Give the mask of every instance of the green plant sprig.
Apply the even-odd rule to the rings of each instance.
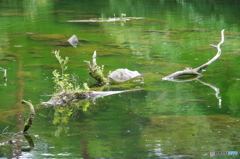
[[[85,82],[83,85],[83,89],[80,89],[80,87],[78,83],[77,84],[77,79],[76,75],[72,75],[73,83],[69,82],[71,78],[70,74],[66,74],[65,72],[67,69],[68,68],[67,65],[69,58],[70,57],[65,57],[65,59],[62,58],[59,53],[61,52],[59,51],[53,51],[52,53],[56,54],[55,55],[55,56],[60,64],[61,68],[61,73],[60,73],[56,70],[53,71],[53,79],[55,84],[56,94],[60,93],[61,92],[89,92],[90,90],[87,84]]]

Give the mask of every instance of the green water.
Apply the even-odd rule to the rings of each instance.
[[[127,159],[138,158],[210,158],[209,153],[211,150],[220,151],[240,151],[240,139],[239,90],[240,84],[239,53],[240,27],[239,2],[233,0],[229,1],[217,1],[153,0],[149,1],[137,0],[114,0],[102,1],[88,0],[74,1],[28,0],[18,1],[2,0],[0,4],[0,67],[7,69],[8,82],[0,81],[0,100],[2,104],[0,110],[0,132],[2,131],[0,142],[0,158],[122,158]],[[90,85],[95,83],[94,79],[90,78],[85,60],[90,60],[94,51],[98,54],[97,61],[99,65],[104,65],[104,74],[119,68],[126,68],[139,71],[143,76],[142,80],[137,79],[121,83],[111,83],[102,90],[123,90],[139,88],[142,90],[99,98],[95,101],[82,101],[79,105],[88,110],[72,107],[66,107],[62,108],[38,105],[43,101],[48,101],[54,91],[54,87],[52,71],[56,69],[60,71],[60,65],[52,53],[53,50],[60,50],[61,56],[70,58],[67,73],[78,75],[80,83],[86,82]],[[221,29],[225,29],[225,43],[221,46],[222,56],[205,70],[201,79],[187,82],[173,82],[160,80],[165,76],[188,67],[196,68],[211,59],[216,53],[216,49],[209,46],[221,42]],[[30,109],[19,102],[23,99],[32,101],[36,108],[36,115],[34,123],[28,132],[32,138],[35,146],[31,152],[21,152],[21,146],[29,146],[25,142],[17,146],[2,144],[11,138],[13,133],[21,131]],[[143,19],[113,22],[67,22],[71,20],[85,20],[103,18],[125,17],[145,17]],[[74,34],[81,39],[76,49],[65,42]],[[211,158],[233,158],[238,156],[217,156]]]

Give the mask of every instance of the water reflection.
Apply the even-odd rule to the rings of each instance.
[[[159,116],[151,117],[151,123],[143,133],[143,141],[150,150],[149,155],[152,156],[156,155],[160,157],[168,156],[182,157],[180,156],[191,157],[197,158],[195,157],[205,156],[209,155],[210,149],[216,149],[221,142],[223,146],[222,149],[231,149],[231,147],[227,146],[226,143],[234,143],[236,138],[232,136],[232,132],[235,132],[240,127],[236,125],[239,121],[233,118],[229,118],[230,117],[222,115],[218,116],[184,116]],[[222,122],[221,124],[215,121],[218,120]]]
[[[57,125],[57,129],[55,132],[55,136],[59,138],[61,133],[68,134],[69,125],[70,119],[71,117],[75,117],[79,115],[77,114],[87,111],[87,110],[89,106],[91,101],[89,100],[82,100],[78,102],[72,102],[67,105],[63,107],[61,106],[55,106],[54,109],[54,114],[52,123],[55,125]]]
[[[215,91],[215,95],[218,100],[218,104],[219,108],[221,108],[222,102],[222,100],[219,94],[220,94],[220,89],[213,85],[209,83],[203,82],[204,81],[200,80],[200,77],[203,75],[198,75],[195,77],[191,77],[190,79],[189,75],[187,78],[184,78],[172,79],[169,81],[178,82],[184,82],[197,81],[203,84],[204,85],[208,86]]]
[[[6,127],[2,132],[0,135],[1,136],[0,149],[1,154],[6,154],[4,155],[7,156],[12,156],[11,158],[22,156],[23,153],[28,152],[28,153],[32,151],[34,148],[35,147],[34,142],[31,136],[26,132],[13,133],[7,132],[8,127]],[[28,145],[26,144],[27,142],[28,144]],[[0,155],[0,156],[1,158],[2,156]]]
[[[203,84],[210,87],[211,88],[215,91],[215,95],[218,100],[218,104],[219,108],[221,108],[222,100],[220,96],[219,97],[220,89],[215,86],[208,83],[204,82],[199,79],[196,80]]]
[[[73,149],[79,152],[79,148],[81,152],[80,156],[87,156],[94,157],[102,156],[111,157],[112,152],[116,153],[119,156],[127,156],[131,157],[133,153],[134,154],[140,157],[143,156],[147,156],[143,153],[138,152],[144,152],[143,148],[139,142],[139,137],[140,133],[144,130],[148,122],[148,118],[143,117],[135,113],[131,107],[135,107],[133,103],[135,98],[130,99],[125,97],[131,96],[131,94],[123,94],[120,96],[110,96],[98,99],[95,104],[88,100],[83,101],[67,107],[53,107],[54,114],[49,115],[54,118],[51,122],[56,125],[49,124],[51,130],[56,129],[54,135],[49,138],[48,142],[55,141],[59,142],[54,149],[65,149],[64,153],[70,153]],[[68,148],[68,152],[64,147],[64,143],[71,143],[75,145],[71,151]],[[45,154],[57,156],[54,150],[48,150],[48,153]],[[131,149],[131,143],[135,143],[136,149]],[[82,110],[82,105],[86,105],[87,111]],[[137,92],[135,96],[138,96],[142,93]],[[76,156],[76,154],[71,154],[71,158],[74,155]],[[80,145],[76,146],[76,143],[80,143]],[[127,147],[127,149],[122,149],[123,147]],[[144,99],[138,102],[141,103]],[[114,146],[117,142],[117,146]],[[117,100],[121,99],[122,101]],[[123,105],[119,106],[118,104]]]
[[[52,10],[53,4],[54,3],[50,0],[23,0],[23,13],[27,16],[25,16],[28,21],[29,19],[29,22],[33,23],[37,21],[39,16],[39,14],[44,13],[42,12],[47,12],[51,10]],[[50,17],[50,14],[49,15]]]
[[[1,66],[10,70],[7,87],[1,87],[1,99],[2,103],[0,119],[2,129],[9,125],[17,129],[22,124],[18,118],[24,111],[18,103],[24,97],[38,103],[41,94],[51,94],[53,90],[52,77],[52,70],[58,67],[50,53],[52,49],[60,49],[67,56],[71,56],[70,72],[78,73],[82,81],[93,82],[88,79],[86,66],[82,61],[89,58],[95,49],[99,52],[100,62],[106,65],[106,71],[124,67],[141,72],[144,77],[144,83],[138,84],[127,82],[121,85],[113,84],[112,89],[118,91],[123,88],[130,88],[142,87],[142,91],[99,98],[93,103],[88,100],[71,107],[38,107],[36,123],[30,133],[35,143],[35,148],[29,153],[20,154],[25,158],[122,158],[201,158],[208,157],[209,151],[214,150],[228,151],[233,150],[239,150],[239,82],[239,62],[237,54],[239,53],[239,1],[185,1],[181,0],[171,1],[147,1],[111,0],[103,2],[94,0],[74,1],[30,1],[24,0],[23,2],[6,0],[1,3],[1,24],[0,28],[2,32],[0,48]],[[206,74],[205,78],[184,82],[175,82],[159,81],[163,76],[180,68],[199,65],[211,57],[210,49],[204,46],[219,40],[217,31],[226,27],[226,43],[223,56]],[[73,34],[88,40],[75,49],[62,43],[51,43],[55,39],[33,40],[34,36],[53,35],[63,35],[65,41]],[[103,22],[97,24],[67,23],[67,20],[117,17],[124,13],[128,17],[145,17],[144,19],[107,23]],[[13,151],[9,147],[3,150]],[[30,32],[35,35],[29,35],[25,32]],[[211,95],[214,90],[215,96]]]

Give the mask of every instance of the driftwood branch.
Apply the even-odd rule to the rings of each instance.
[[[178,71],[163,78],[161,79],[164,80],[173,80],[181,76],[188,75],[198,76],[202,74],[198,73],[203,70],[203,69],[207,67],[219,58],[221,54],[221,50],[220,46],[223,44],[224,40],[224,28],[221,32],[221,40],[218,45],[214,46],[216,45],[209,45],[214,47],[217,48],[217,54],[210,60],[206,63],[194,69],[190,68],[186,68],[186,69],[182,71]]]
[[[108,83],[108,79],[104,77],[103,73],[103,69],[99,66],[97,65],[96,58],[97,56],[96,51],[95,51],[92,57],[92,63],[91,65],[90,61],[83,61],[87,63],[89,68],[89,72],[90,76],[97,80],[98,82],[102,84],[107,83]]]
[[[4,83],[2,84],[0,84],[0,86],[7,86],[7,82],[6,84],[7,80],[7,69],[5,69],[1,67],[0,66],[0,71],[3,71],[4,72],[3,77],[3,79]]]
[[[34,106],[29,102],[24,100],[21,101],[22,104],[27,104],[25,105],[29,106],[30,110],[30,114],[28,119],[24,126],[23,132],[26,133],[30,127],[31,127],[34,120],[35,114]]]
[[[70,103],[73,102],[79,101],[80,100],[91,99],[95,100],[95,99],[116,94],[125,93],[123,92],[137,91],[142,89],[130,89],[132,90],[115,91],[98,91],[80,92],[64,92],[61,94],[59,94],[59,96],[51,98],[50,100],[46,102],[42,102],[41,105],[46,105],[61,106],[65,106]]]
[[[14,133],[14,135],[7,141],[9,142],[0,143],[2,145],[6,143],[10,144],[15,147],[16,143],[19,147],[19,143],[23,144],[25,141],[23,143],[23,140],[19,140],[19,134],[23,134],[23,135],[29,144],[29,147],[23,147],[22,146],[21,151],[26,152],[30,152],[34,147],[34,143],[31,137],[27,132],[28,130],[31,126],[33,122],[35,116],[35,112],[34,107],[30,102],[23,100],[22,99],[21,103],[26,105],[30,107],[30,113],[29,117],[24,126],[23,131],[24,132]],[[2,135],[3,133],[7,128],[6,128],[2,131]]]
[[[28,142],[30,147],[22,148],[21,150],[24,152],[31,152],[29,151],[33,150],[34,146],[35,146],[33,141],[30,135],[26,132],[23,133],[23,134],[25,138]]]

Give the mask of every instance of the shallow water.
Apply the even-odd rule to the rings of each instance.
[[[240,74],[238,54],[239,54],[240,26],[238,6],[240,2],[232,1],[209,1],[205,0],[200,2],[190,1],[149,1],[111,0],[102,2],[91,0],[78,2],[74,1],[26,0],[14,2],[6,0],[0,3],[0,64],[2,68],[7,69],[7,82],[2,81],[0,88],[2,105],[0,109],[0,133],[2,129],[0,152],[0,157],[5,158],[137,158],[210,158],[209,154],[210,150],[221,151],[239,151],[239,133],[240,129],[239,108],[239,84]],[[80,84],[85,82],[91,85],[95,83],[94,79],[90,78],[85,60],[91,60],[93,52],[97,51],[97,61],[99,65],[104,65],[104,74],[122,67],[142,73],[143,78],[120,83],[113,83],[100,89],[107,91],[116,90],[141,89],[137,91],[123,93],[93,100],[85,100],[71,107],[55,107],[38,105],[43,101],[48,101],[54,92],[53,70],[61,70],[60,65],[52,53],[53,50],[59,50],[62,57],[70,57],[67,73],[78,75]],[[184,82],[161,81],[163,77],[187,67],[196,68],[210,59],[218,52],[208,44],[216,45],[221,41],[221,29],[225,29],[225,43],[221,46],[222,52],[221,57],[204,71],[200,79]],[[31,152],[22,152],[20,147],[29,145],[22,142],[18,145],[2,144],[11,138],[13,133],[21,131],[30,109],[20,103],[22,99],[31,101],[36,107],[36,115],[34,123],[28,132],[32,138],[35,146]],[[80,40],[76,49],[66,42],[74,33]],[[231,156],[224,155],[215,157],[231,158],[239,156]],[[109,18],[116,19],[119,21],[108,22]],[[23,138],[19,136],[12,139]]]

